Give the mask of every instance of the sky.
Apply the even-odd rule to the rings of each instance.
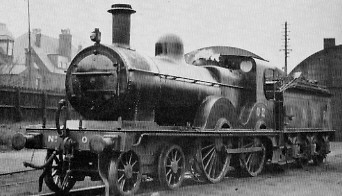
[[[180,36],[183,40],[185,52],[189,52],[196,49],[209,46],[219,45],[236,47],[248,50],[270,61],[270,64],[280,68],[284,66],[284,52],[279,50],[284,48],[284,25],[287,20],[290,39],[288,45],[291,50],[288,60],[288,70],[290,70],[309,56],[323,49],[323,38],[335,38],[336,45],[342,44],[342,0],[119,0],[30,0],[31,29],[40,27],[42,34],[57,38],[62,29],[69,28],[73,37],[73,44],[76,48],[79,44],[85,47],[92,44],[88,36],[95,28],[99,28],[102,33],[102,44],[111,44],[111,30],[112,20],[111,15],[107,11],[113,3],[126,3],[131,4],[133,9],[137,11],[131,18],[131,46],[139,52],[152,56],[154,55],[154,45],[160,36],[170,33]],[[28,31],[27,0],[0,0],[0,23],[5,23],[14,37],[18,37]]]

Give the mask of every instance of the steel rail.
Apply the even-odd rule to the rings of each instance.
[[[26,173],[31,171],[35,171],[39,169],[25,169],[27,170],[22,170],[11,172],[0,173],[0,177],[3,176],[11,175],[15,174]]]
[[[66,193],[60,194],[52,192],[42,194],[38,194],[30,195],[31,196],[90,196],[103,195],[105,187],[103,186],[105,185],[97,185],[99,186],[89,187],[82,188],[72,189],[69,193],[65,194]]]

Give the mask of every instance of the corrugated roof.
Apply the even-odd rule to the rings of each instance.
[[[310,67],[316,65],[314,64],[308,64],[311,60],[312,59],[318,58],[318,56],[323,55],[330,54],[326,51],[342,51],[342,45],[336,45],[336,46],[325,49],[323,49],[311,55],[306,58],[293,68],[289,74],[289,75],[293,75],[296,72],[301,71],[303,66],[308,66],[310,69]],[[325,63],[319,65],[326,66],[328,70],[328,68],[329,64]],[[329,58],[328,56],[327,58]]]

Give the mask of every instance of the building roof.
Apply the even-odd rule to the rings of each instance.
[[[31,34],[31,49],[34,51],[31,53],[36,53],[38,57],[39,57],[46,67],[50,72],[55,73],[64,74],[64,70],[60,69],[53,64],[48,56],[50,54],[57,54],[59,53],[58,49],[59,45],[59,39],[50,37],[43,34],[41,34],[40,48],[35,45],[36,39],[36,34],[34,30]],[[25,55],[25,51],[28,47],[28,33],[26,33],[22,35],[15,39],[13,51],[14,59],[14,63],[17,64],[25,64],[26,59]],[[75,56],[77,52],[76,48],[72,46],[71,57]]]
[[[13,37],[12,33],[7,29],[6,24],[2,23],[0,23],[0,40],[14,40]]]
[[[44,49],[36,47],[37,46],[32,46],[32,48],[37,55],[49,71],[49,72],[63,74],[65,73],[63,69],[60,69],[55,66],[51,61],[47,54],[49,54],[44,51]],[[51,54],[55,54],[57,53],[53,53]]]
[[[0,74],[19,74],[25,71],[26,70],[26,66],[23,64],[18,64],[16,65],[6,65],[0,66]]]
[[[314,59],[318,57],[319,56],[323,55],[330,54],[329,51],[333,51],[338,50],[336,51],[340,50],[342,55],[342,45],[338,45],[324,49],[321,50],[313,54],[306,58],[301,62],[293,68],[289,74],[289,75],[293,75],[294,73],[298,71],[298,69],[302,69],[300,68],[305,65],[309,66],[313,66],[313,64],[308,64],[308,61],[309,63],[311,59]],[[328,64],[324,64],[324,65],[329,66]]]

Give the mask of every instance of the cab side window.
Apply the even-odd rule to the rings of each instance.
[[[278,82],[275,70],[271,69],[266,69],[264,73],[264,92],[266,99],[274,99],[275,95],[275,91],[277,90],[277,82]]]

